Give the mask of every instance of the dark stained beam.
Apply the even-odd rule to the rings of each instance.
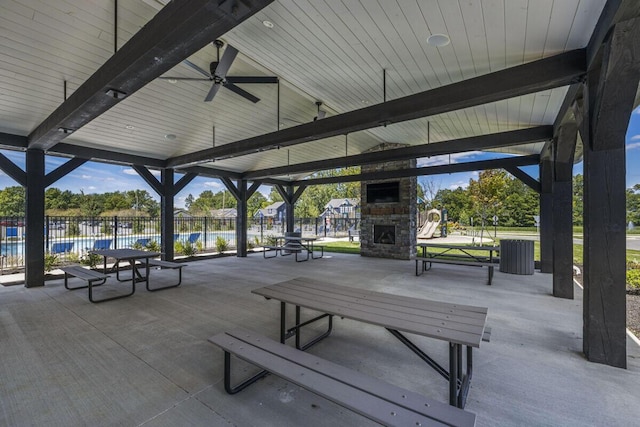
[[[576,101],[576,99],[582,96],[582,84],[574,84],[570,86],[564,99],[553,126],[555,132],[559,127],[563,123],[567,121],[575,121],[574,111],[573,106]]]
[[[19,167],[4,155],[0,153],[0,169],[21,186],[26,186],[27,181],[26,172]]]
[[[77,130],[114,106],[126,96],[130,96],[150,82],[205,46],[226,33],[273,1],[274,0],[184,0],[170,2],[159,12],[29,135],[29,148],[48,150],[70,134],[59,129]]]
[[[224,184],[227,189],[233,196],[237,201],[240,200],[241,196],[240,192],[237,187],[229,178],[225,177],[220,177],[220,179]]]
[[[179,193],[181,191],[191,182],[195,179],[198,175],[194,173],[187,173],[178,180],[174,185],[174,195]]]
[[[164,191],[165,187],[146,167],[139,165],[132,165],[132,167],[145,182],[151,186],[158,195],[165,196]],[[173,197],[173,193],[169,196]]]
[[[12,148],[26,149],[28,145],[28,137],[24,136],[17,135],[5,133],[0,132],[0,147],[5,146],[3,147]]]
[[[179,173],[180,172],[194,173],[200,176],[211,177],[215,178],[226,177],[232,179],[241,179],[242,175],[237,172],[228,171],[220,169],[204,167],[205,166],[194,166],[192,167],[180,169]]]
[[[290,184],[296,186],[304,186],[328,184],[362,181],[390,179],[418,176],[422,176],[474,171],[493,169],[505,169],[509,167],[536,165],[540,162],[540,155],[529,155],[527,156],[522,156],[472,162],[435,166],[370,173],[331,177],[295,181]]]
[[[640,17],[640,2],[637,0],[607,0],[605,5],[587,46],[587,65],[589,70],[597,61],[598,56],[602,54],[602,50],[607,36],[613,26],[619,23],[636,17]]]
[[[50,186],[58,180],[77,168],[87,162],[89,160],[78,158],[72,158],[52,171],[45,175],[45,188]]]
[[[539,181],[535,179],[525,172],[515,166],[511,166],[503,168],[508,172],[533,190],[540,194],[541,191],[541,186]]]
[[[246,194],[247,200],[255,193],[262,183],[260,181],[256,181],[252,183],[252,184],[247,190],[247,196]]]
[[[168,167],[177,167],[209,160],[226,158],[244,155],[278,147],[283,147],[364,130],[388,124],[401,122],[453,111],[572,84],[582,80],[586,71],[586,56],[583,48],[492,73],[379,104],[275,132],[168,159]]]
[[[252,179],[270,176],[284,175],[354,166],[412,159],[423,157],[462,152],[486,150],[549,140],[553,137],[553,126],[540,126],[532,128],[471,137],[434,143],[361,154],[346,157],[334,158],[247,172],[242,176],[246,179]]]
[[[96,161],[100,161],[108,163],[113,163],[133,165],[134,164],[143,165],[149,167],[164,168],[166,162],[163,160],[142,156],[138,156],[119,152],[69,144],[61,143],[56,145],[54,149],[48,151],[47,154],[53,155],[58,154],[76,157]]]

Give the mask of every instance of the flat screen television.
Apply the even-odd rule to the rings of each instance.
[[[367,198],[367,203],[398,203],[400,200],[399,182],[387,182],[383,183],[367,184],[366,196]]]

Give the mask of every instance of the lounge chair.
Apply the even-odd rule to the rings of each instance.
[[[88,250],[109,250],[112,243],[112,239],[99,239],[94,241],[92,249],[88,248],[86,249]]]
[[[201,233],[191,233],[188,238],[189,243],[194,244],[195,244],[197,240],[199,240]]]
[[[74,242],[59,242],[57,243],[53,243],[51,247],[51,253],[54,254],[62,254],[70,252],[73,250]]]

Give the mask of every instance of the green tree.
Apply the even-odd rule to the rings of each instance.
[[[0,216],[25,216],[25,192],[23,187],[19,186],[10,186],[0,191]]]
[[[248,217],[251,218],[257,213],[259,209],[263,208],[264,204],[267,203],[267,200],[263,194],[257,191],[248,199],[247,204]]]
[[[627,189],[626,203],[627,213],[627,222],[631,221],[635,224],[640,225],[640,184],[636,184],[631,188]]]
[[[583,177],[581,174],[578,174],[573,177],[573,197],[572,195],[573,224],[579,226],[583,226]]]
[[[438,191],[433,201],[434,205],[441,209],[446,207],[449,220],[463,224],[468,224],[469,217],[469,213],[471,210],[471,200],[466,190],[460,187],[454,190],[446,189]]]

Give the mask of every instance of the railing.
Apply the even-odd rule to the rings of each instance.
[[[78,262],[87,257],[90,250],[95,249],[142,247],[158,250],[161,246],[161,227],[159,218],[135,217],[74,217],[48,216],[45,218],[44,241],[45,252],[48,257],[61,259],[67,262]],[[177,256],[189,250],[197,252],[218,252],[224,245],[228,251],[236,248],[236,218],[181,217],[174,220],[174,249]],[[0,274],[22,269],[25,265],[25,244],[26,226],[24,217],[0,217]],[[350,227],[359,228],[359,219],[337,218],[297,218],[294,222],[294,228],[306,236],[346,237]],[[249,247],[258,246],[272,237],[283,235],[285,230],[283,222],[266,218],[250,219],[247,229]]]

